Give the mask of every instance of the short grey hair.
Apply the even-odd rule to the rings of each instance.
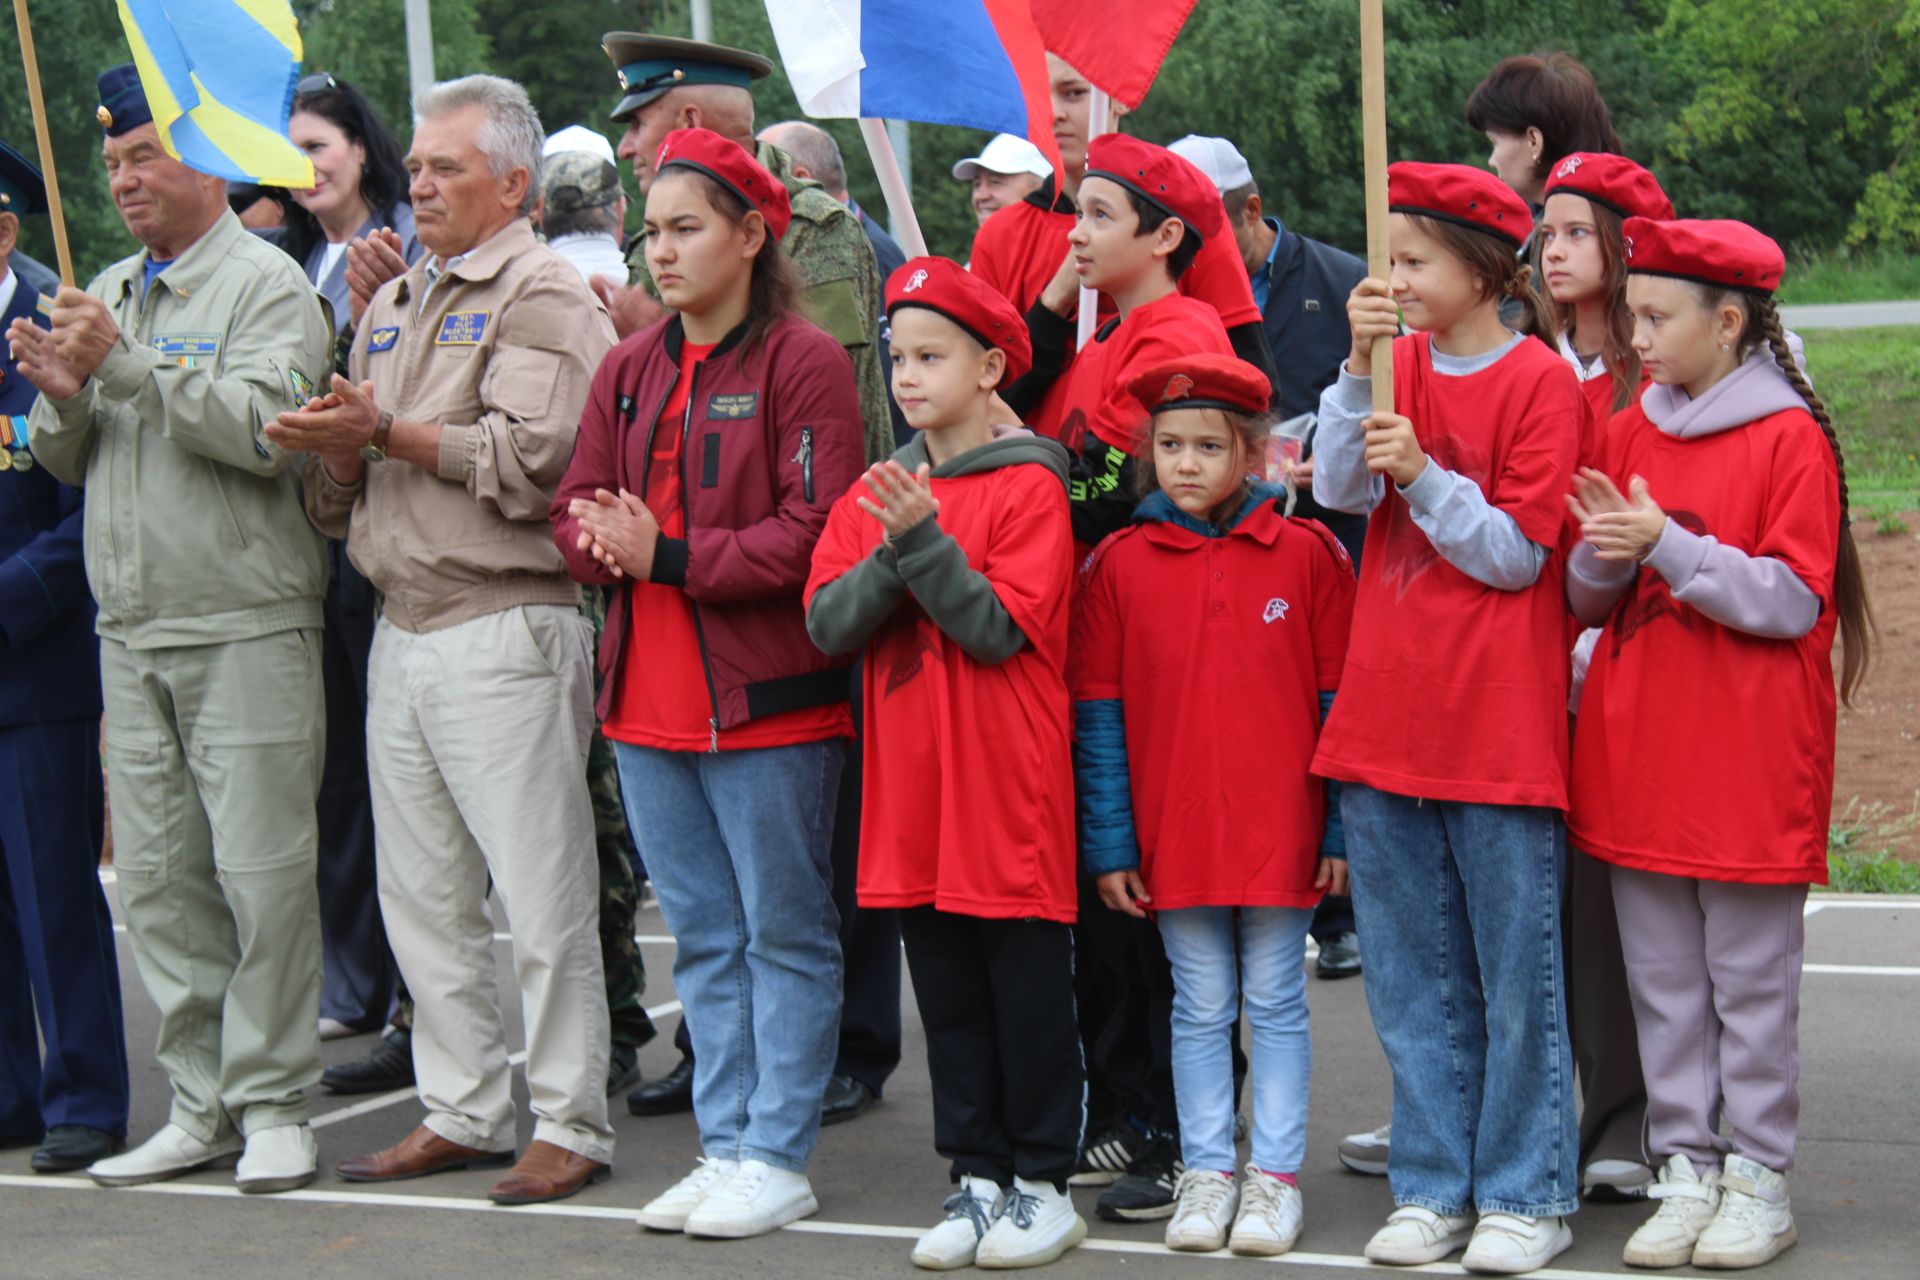
[[[520,212],[530,214],[541,191],[542,155],[545,133],[537,113],[523,87],[513,80],[485,74],[477,74],[432,85],[415,104],[415,122],[441,117],[470,106],[479,106],[485,118],[475,140],[477,148],[487,157],[494,176],[505,180],[515,168],[526,168],[529,179]]]
[[[806,121],[788,120],[768,127],[761,135],[796,161],[831,195],[847,192],[847,174],[842,152],[833,136],[818,126]]]

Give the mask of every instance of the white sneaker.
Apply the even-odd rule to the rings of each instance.
[[[1340,1161],[1349,1170],[1369,1176],[1385,1176],[1388,1172],[1390,1148],[1390,1123],[1370,1132],[1348,1135],[1341,1140],[1338,1151]]]
[[[636,1218],[641,1227],[658,1231],[680,1231],[684,1229],[687,1219],[713,1189],[731,1178],[739,1163],[732,1160],[701,1158],[692,1172],[641,1208]]]
[[[1298,1188],[1249,1164],[1242,1184],[1240,1208],[1233,1224],[1228,1246],[1232,1253],[1242,1256],[1276,1256],[1289,1252],[1297,1242],[1303,1227],[1303,1201]]]
[[[717,1238],[744,1238],[761,1235],[816,1212],[819,1206],[805,1174],[776,1168],[760,1160],[742,1161],[727,1180],[711,1189],[686,1219],[682,1230],[690,1236]]]
[[[1386,1224],[1374,1234],[1365,1247],[1364,1254],[1369,1261],[1395,1265],[1421,1265],[1440,1261],[1467,1244],[1474,1230],[1471,1216],[1444,1216],[1420,1206],[1407,1205],[1397,1208],[1389,1217]]]
[[[1469,1271],[1500,1274],[1523,1274],[1540,1268],[1572,1246],[1572,1232],[1563,1217],[1537,1217],[1489,1211],[1481,1215],[1462,1259],[1462,1266]]]
[[[236,1184],[241,1193],[256,1194],[280,1192],[302,1187],[313,1181],[317,1171],[317,1146],[310,1125],[301,1123],[267,1127],[247,1135],[243,1153],[237,1165]]]
[[[1240,1192],[1232,1175],[1220,1171],[1188,1168],[1180,1176],[1175,1187],[1175,1205],[1165,1233],[1165,1244],[1169,1249],[1188,1252],[1211,1252],[1224,1248],[1240,1202]]]
[[[1088,1232],[1086,1223],[1075,1210],[1070,1198],[1051,1184],[1016,1177],[1014,1187],[1007,1192],[1000,1215],[979,1243],[974,1264],[984,1269],[1011,1269],[1038,1266],[1053,1262],[1082,1241]]]
[[[203,1168],[226,1167],[243,1151],[244,1141],[237,1133],[210,1144],[201,1141],[177,1125],[169,1123],[135,1150],[99,1161],[87,1169],[88,1176],[101,1186],[116,1187],[132,1186],[174,1178]]]
[[[1588,1199],[1604,1202],[1632,1201],[1645,1198],[1654,1180],[1654,1170],[1639,1161],[1620,1159],[1603,1159],[1590,1162],[1582,1173],[1583,1192]]]
[[[1666,1268],[1686,1265],[1693,1259],[1696,1241],[1714,1217],[1720,1202],[1717,1170],[1700,1177],[1687,1155],[1675,1154],[1668,1159],[1647,1194],[1660,1203],[1656,1212],[1633,1233],[1623,1250],[1623,1261],[1630,1266],[1646,1268]]]
[[[988,1179],[966,1174],[957,1188],[944,1202],[945,1219],[919,1238],[910,1256],[913,1263],[923,1269],[948,1270],[973,1265],[980,1242],[999,1213],[1003,1198],[1002,1188]]]
[[[1692,1265],[1702,1268],[1736,1269],[1754,1267],[1767,1262],[1798,1242],[1783,1175],[1742,1156],[1728,1154],[1718,1179],[1721,1200],[1716,1215],[1701,1233],[1692,1254]]]

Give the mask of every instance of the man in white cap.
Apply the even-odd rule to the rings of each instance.
[[[978,220],[982,223],[1001,208],[1018,202],[1040,187],[1052,173],[1052,167],[1039,148],[1025,138],[1005,133],[996,134],[979,155],[958,160],[952,168],[953,178],[970,184],[970,199]]]
[[[628,271],[620,242],[628,203],[619,178],[612,144],[599,132],[579,125],[570,125],[549,136],[544,143],[541,191],[536,216],[549,246],[571,262],[588,282],[597,276],[616,284],[624,283]]]

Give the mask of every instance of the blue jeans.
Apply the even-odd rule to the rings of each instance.
[[[705,754],[614,744],[629,821],[677,948],[673,974],[695,1049],[693,1099],[703,1152],[712,1159],[761,1160],[777,1168],[804,1172],[818,1136],[821,1101],[836,1055],[843,974],[837,912],[832,901],[829,851],[845,743],[833,740],[792,746]]]
[[[1395,1202],[1449,1215],[1501,1212],[1537,1217],[1568,1214],[1577,1209],[1577,1143],[1570,1043],[1567,1035],[1559,914],[1565,846],[1563,817],[1552,809],[1417,800],[1350,783],[1343,789],[1342,810],[1359,932],[1366,941],[1365,987],[1374,1024],[1394,1076],[1390,1180]]]
[[[1314,915],[1312,909],[1197,907],[1159,912],[1157,919],[1174,979],[1172,1057],[1183,1160],[1188,1168],[1234,1171],[1234,1098],[1231,1045],[1243,993],[1252,1033],[1251,1083],[1253,1094],[1252,1164],[1268,1173],[1298,1172],[1305,1155],[1311,1051],[1303,946]]]

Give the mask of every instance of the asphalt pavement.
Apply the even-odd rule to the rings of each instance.
[[[906,1056],[881,1102],[859,1120],[824,1131],[811,1174],[821,1206],[818,1217],[757,1241],[711,1242],[641,1232],[633,1210],[684,1173],[697,1154],[692,1117],[634,1118],[617,1099],[615,1176],[564,1203],[526,1208],[495,1208],[484,1199],[495,1172],[457,1173],[379,1187],[342,1183],[329,1172],[335,1161],[397,1142],[421,1116],[411,1092],[360,1099],[316,1094],[315,1111],[323,1172],[310,1189],[277,1196],[239,1197],[228,1173],[205,1173],[137,1190],[101,1190],[82,1177],[34,1177],[24,1151],[0,1153],[0,1280],[240,1280],[390,1276],[413,1280],[475,1280],[480,1277],[751,1277],[838,1280],[919,1275],[907,1258],[912,1239],[935,1220],[947,1189],[943,1164],[933,1151],[924,1045],[910,993],[905,993]],[[1802,1243],[1760,1274],[1772,1280],[1914,1280],[1920,1148],[1920,899],[1815,899],[1809,920],[1801,1047],[1803,1110],[1799,1166],[1789,1183]],[[1090,1241],[1045,1274],[1067,1276],[1203,1277],[1272,1266],[1305,1280],[1368,1268],[1359,1250],[1392,1207],[1386,1180],[1345,1173],[1334,1154],[1340,1134],[1374,1128],[1388,1117],[1389,1077],[1368,1019],[1362,982],[1309,981],[1315,1048],[1309,1158],[1300,1178],[1308,1222],[1298,1252],[1270,1261],[1169,1253],[1159,1244],[1164,1224],[1119,1225],[1093,1220],[1094,1190],[1075,1193],[1092,1225]],[[1619,1261],[1624,1240],[1651,1209],[1643,1205],[1589,1205],[1574,1219],[1575,1246],[1540,1277],[1576,1280],[1632,1274]],[[157,1019],[120,935],[138,1141],[165,1121],[166,1083],[151,1054]],[[650,1079],[673,1066],[671,946],[656,910],[646,910],[639,927],[663,1034],[641,1054]],[[372,1042],[362,1037],[324,1045],[328,1062],[358,1057]],[[513,992],[506,936],[498,942],[503,991]],[[530,1136],[523,1083],[516,1072],[523,1144]],[[518,1007],[508,1010],[514,1045],[521,1044]],[[1421,1271],[1462,1274],[1445,1263]]]
[[[1834,329],[1920,325],[1920,301],[1888,301],[1859,303],[1788,305],[1779,308],[1784,327],[1796,332],[1818,329]]]

